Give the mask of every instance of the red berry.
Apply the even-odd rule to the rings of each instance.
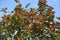
[[[31,18],[31,20],[35,20],[35,18]]]
[[[36,25],[39,26],[41,24],[38,22],[36,22]]]
[[[55,31],[55,28],[50,28],[50,31],[53,32]]]
[[[40,20],[43,20],[43,18],[44,17],[40,16]]]
[[[24,27],[26,28],[27,30],[29,26],[28,25]]]
[[[44,30],[44,26],[40,27]]]
[[[25,28],[28,33],[29,30],[29,26],[27,25],[26,24]]]
[[[50,22],[47,22],[48,27],[50,24]]]
[[[27,21],[30,21],[30,18],[27,18]]]
[[[28,16],[29,14],[30,13],[26,12],[25,16]]]

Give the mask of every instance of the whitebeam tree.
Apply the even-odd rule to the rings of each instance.
[[[60,40],[60,22],[55,22],[54,20],[55,14],[54,16],[55,12],[53,11],[53,7],[50,6],[45,3],[48,1],[44,0],[38,0],[38,4],[39,8],[35,9],[31,8],[29,12],[23,9],[21,4],[20,4],[19,0],[15,0],[15,2],[19,3],[18,4],[15,8],[13,14],[11,15],[12,14],[5,15],[2,17],[2,21],[0,21],[0,40]],[[27,6],[30,5],[29,3]],[[59,19],[60,17],[56,18]],[[3,10],[3,12],[4,12],[4,11]]]

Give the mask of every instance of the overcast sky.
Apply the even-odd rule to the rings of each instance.
[[[17,4],[13,1],[15,0],[9,0],[11,1],[7,0],[0,0],[0,9],[5,7],[9,8],[8,9],[9,14],[15,7]],[[60,16],[60,0],[47,0],[47,4],[53,7],[55,12],[56,12],[55,15],[56,16]],[[26,4],[30,3],[31,4],[28,8],[28,9],[31,8],[38,8],[38,4],[37,6],[38,2],[38,0],[20,0],[21,3],[23,8],[24,8]],[[1,15],[2,17],[4,13],[2,12],[0,12],[0,21],[1,19]],[[54,20],[59,21],[57,19]]]

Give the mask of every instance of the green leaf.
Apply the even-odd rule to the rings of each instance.
[[[42,40],[47,40],[47,38],[45,37],[43,37]]]

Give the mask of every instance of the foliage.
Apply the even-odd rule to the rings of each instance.
[[[46,0],[39,0],[38,4],[39,8],[37,9],[35,9],[31,8],[29,12],[25,10],[22,9],[21,4],[17,5],[14,11],[15,11],[13,15],[7,14],[9,15],[5,15],[2,17],[2,21],[0,21],[0,40],[14,40],[12,39],[17,40],[60,40],[60,22],[55,22],[54,19],[55,15],[54,17],[55,12],[51,10],[54,9],[52,7],[47,5],[46,2]]]

